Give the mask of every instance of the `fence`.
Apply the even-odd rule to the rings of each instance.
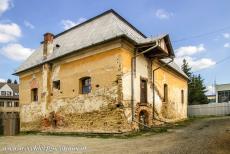
[[[0,112],[0,135],[10,136],[18,134],[20,131],[20,122],[19,113],[17,112],[9,112],[5,113],[1,112],[3,113]]]
[[[218,116],[225,115],[229,115],[230,113],[230,102],[226,103],[213,103],[209,104],[195,105],[189,105],[188,108],[188,116],[197,116],[214,115]]]

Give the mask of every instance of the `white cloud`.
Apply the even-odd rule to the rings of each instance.
[[[206,50],[203,44],[201,44],[197,46],[184,46],[179,48],[174,51],[176,51],[176,55],[179,57],[184,56],[190,56],[195,54]]]
[[[229,37],[230,39],[230,33],[225,33],[223,34],[222,34],[224,38],[228,39]]]
[[[173,13],[171,12],[167,12],[167,11],[163,9],[159,9],[155,11],[157,12],[155,14],[157,18],[162,19],[168,19],[173,16]]]
[[[210,86],[206,86],[206,90],[207,90],[206,94],[209,95],[215,94],[215,90],[214,86],[208,85]]]
[[[0,82],[6,82],[6,80],[1,78],[0,77]]]
[[[0,22],[0,43],[5,43],[16,40],[17,38],[21,36],[21,31],[20,27],[16,24],[15,23],[1,24]]]
[[[6,11],[11,7],[13,6],[13,4],[11,0],[0,0],[0,15],[4,13]]]
[[[196,71],[208,68],[213,66],[217,63],[215,61],[209,58],[203,58],[199,59],[187,56],[183,57],[181,57],[175,58],[175,61],[180,67],[183,63],[183,59],[187,59],[186,60],[188,63],[191,68],[192,66],[192,71]]]
[[[224,46],[226,48],[230,48],[230,43],[225,43]]]
[[[35,27],[33,24],[28,21],[25,20],[24,23],[25,26],[31,29],[34,29]]]
[[[1,54],[2,54],[7,57],[13,60],[19,61],[24,60],[30,56],[34,50],[35,49],[26,48],[24,47],[20,44],[14,43],[16,44],[9,44],[6,46],[0,49],[2,50],[0,50]]]
[[[192,66],[192,71],[196,71],[208,68],[213,66],[217,63],[215,61],[209,58],[201,58],[199,59],[192,56],[194,56],[199,53],[206,50],[203,44],[199,44],[201,45],[193,46],[184,46],[179,48],[175,50],[176,52],[176,56],[175,61],[180,67],[183,63],[183,59],[187,59],[186,60],[191,68]]]
[[[63,24],[63,28],[66,30],[73,27],[74,26],[75,26],[87,20],[85,19],[87,18],[81,18],[83,17],[79,18],[76,22],[66,19],[68,20],[62,20],[61,23]]]

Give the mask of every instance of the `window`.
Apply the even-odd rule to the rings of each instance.
[[[6,91],[1,91],[1,95],[3,96],[6,96]]]
[[[12,94],[12,92],[10,91],[6,91],[6,96],[11,96]]]
[[[14,102],[14,107],[19,107],[19,102]]]
[[[183,105],[184,103],[184,90],[181,90],[181,101]]]
[[[83,77],[85,78],[81,78],[80,81],[80,92],[83,94],[87,94],[91,92],[91,78],[89,77]]]
[[[60,80],[55,80],[57,81],[53,81],[53,88],[60,90]]]
[[[168,85],[166,84],[164,84],[164,93],[163,102],[167,102],[168,100]]]
[[[31,97],[32,101],[36,102],[37,100],[38,102],[38,88],[35,88],[31,90]]]
[[[228,90],[224,91],[218,91],[218,103],[221,103],[230,101],[230,91]]]
[[[7,103],[7,107],[12,107],[13,106],[13,102],[8,101]]]
[[[0,107],[4,107],[4,102],[2,102],[4,101],[0,102]]]

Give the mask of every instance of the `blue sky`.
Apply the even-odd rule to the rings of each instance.
[[[183,1],[175,0],[171,1],[167,0],[124,0],[81,0],[20,0],[0,0],[0,81],[8,78],[17,79],[17,77],[11,75],[14,71],[23,61],[39,44],[42,41],[44,32],[51,32],[55,34],[61,32],[65,29],[97,15],[109,9],[113,9],[141,31],[148,36],[155,36],[164,33],[169,33],[177,56],[176,61],[179,65],[182,59],[186,58],[196,73],[200,73],[205,80],[206,85],[211,86],[216,78],[217,83],[230,83],[230,71],[227,71],[230,64],[230,57],[223,62],[220,60],[230,56],[230,0],[189,0]],[[193,37],[198,35],[202,37]]]

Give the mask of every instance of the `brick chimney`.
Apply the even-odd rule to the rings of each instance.
[[[46,57],[53,53],[53,43],[54,35],[51,33],[45,33],[44,35],[43,50],[43,59],[44,59],[48,58]]]

